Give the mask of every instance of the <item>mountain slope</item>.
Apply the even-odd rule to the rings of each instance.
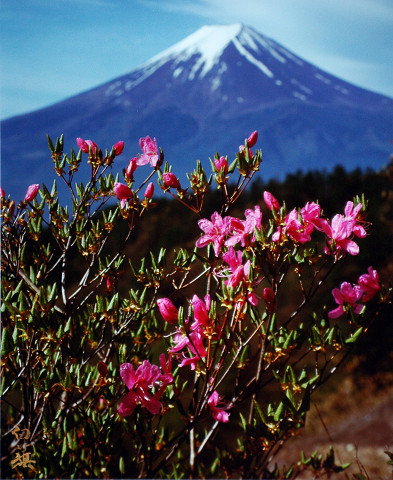
[[[2,184],[4,189],[18,198],[22,196],[28,183],[52,182],[51,162],[45,139],[47,133],[54,138],[64,132],[67,152],[72,147],[76,148],[75,137],[91,138],[103,148],[108,148],[119,139],[126,141],[125,155],[120,156],[116,171],[120,171],[139,150],[138,139],[145,135],[155,136],[176,173],[181,177],[193,168],[197,157],[205,163],[217,151],[231,156],[252,130],[259,129],[261,140],[258,145],[265,151],[262,172],[265,178],[280,177],[297,169],[331,168],[338,163],[350,168],[361,167],[379,168],[388,161],[393,135],[393,100],[354,86],[331,75],[306,62],[279,44],[248,27],[240,25],[206,26],[153,58],[128,74],[49,107],[2,122]],[[23,178],[14,174],[22,168],[24,173]]]

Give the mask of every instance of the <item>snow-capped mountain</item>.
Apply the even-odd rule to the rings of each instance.
[[[119,172],[139,150],[138,139],[143,136],[156,137],[175,173],[182,179],[185,173],[193,169],[198,158],[206,165],[215,152],[231,157],[250,132],[256,129],[261,133],[257,146],[264,150],[264,161],[261,172],[264,178],[279,177],[299,169],[330,169],[339,163],[347,168],[364,167],[380,168],[389,158],[393,133],[393,99],[356,87],[310,64],[269,38],[246,26],[237,24],[228,26],[205,26],[126,75],[46,108],[2,121],[2,185],[6,192],[22,198],[28,184],[44,182],[51,186],[53,175],[52,164],[46,142],[46,133],[54,139],[63,132],[67,151],[77,149],[76,136],[94,140],[100,147],[109,149],[118,140],[125,140],[125,151],[113,168]]]

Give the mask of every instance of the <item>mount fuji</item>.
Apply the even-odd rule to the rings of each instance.
[[[118,140],[125,140],[125,153],[115,161],[114,172],[120,171],[139,150],[138,139],[147,135],[156,137],[175,173],[185,185],[184,175],[193,169],[198,157],[206,167],[216,151],[231,158],[252,130],[259,130],[260,140],[257,145],[265,153],[261,173],[264,179],[278,178],[297,170],[324,169],[328,171],[339,164],[348,169],[370,167],[377,170],[387,162],[392,149],[393,127],[393,99],[352,85],[312,65],[271,39],[244,25],[238,24],[226,26],[205,26],[129,73],[97,87],[45,108],[2,121],[2,187],[16,199],[23,198],[27,186],[32,183],[52,184],[54,173],[46,141],[46,133],[53,139],[64,133],[66,153],[77,148],[75,137],[90,138],[102,148],[110,148]],[[88,178],[90,168],[85,162],[83,175]]]

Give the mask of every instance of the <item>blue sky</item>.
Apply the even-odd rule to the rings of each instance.
[[[98,85],[130,71],[153,56],[206,24],[228,24],[241,22],[274,39],[296,54],[335,75],[356,85],[393,97],[393,0],[128,0],[0,0],[1,69],[1,119],[46,106]]]

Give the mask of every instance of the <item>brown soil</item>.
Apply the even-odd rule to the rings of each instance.
[[[362,473],[367,480],[393,480],[393,468],[387,463],[390,458],[383,452],[388,451],[393,452],[393,388],[376,391],[371,385],[369,389],[356,390],[351,380],[346,380],[338,391],[330,398],[328,403],[324,404],[324,398],[320,397],[312,404],[307,421],[306,426],[298,436],[289,441],[285,447],[275,459],[281,464],[289,465],[298,461],[301,449],[308,457],[316,450],[320,453],[326,454],[330,445],[334,448],[336,464],[344,464],[350,462],[351,466],[344,472],[330,477],[332,479],[354,478],[354,474]],[[301,478],[316,478],[311,474],[304,474]]]

